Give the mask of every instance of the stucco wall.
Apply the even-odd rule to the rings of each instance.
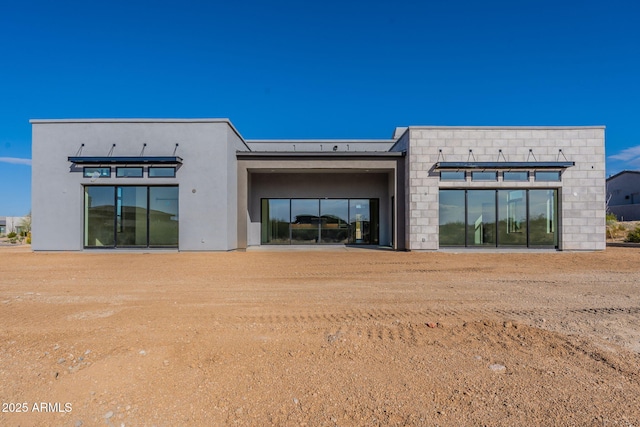
[[[607,197],[610,197],[609,204],[610,206],[614,206],[638,204],[640,209],[640,172],[636,171],[625,171],[608,179],[606,183],[607,191]]]
[[[96,120],[65,120],[61,121],[33,121],[33,151],[32,182],[33,234],[32,249],[37,250],[81,250],[83,246],[83,185],[179,185],[179,246],[181,250],[221,250],[234,249],[228,244],[235,241],[235,230],[229,230],[229,223],[236,218],[228,208],[228,188],[233,186],[227,172],[230,165],[228,153],[235,159],[236,140],[231,141],[230,124],[223,120],[140,120]],[[81,166],[77,172],[70,172],[69,156],[107,156],[113,147],[112,156],[140,156],[145,142],[144,156],[180,156],[184,161],[174,178],[116,178],[114,169],[111,178],[100,178],[91,183],[91,178],[83,178]]]

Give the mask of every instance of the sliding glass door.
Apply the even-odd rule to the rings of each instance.
[[[129,247],[133,248],[160,247],[178,247],[178,186],[85,186],[84,246],[88,248],[111,247]]]
[[[115,244],[115,227],[114,223],[115,207],[115,187],[109,186],[93,186],[85,188],[84,219],[84,247],[113,247]]]
[[[268,244],[372,244],[379,244],[379,199],[261,199],[261,244]]]
[[[558,189],[502,189],[478,190],[446,189],[439,192],[439,232],[440,246],[493,247],[558,247],[557,212]]]

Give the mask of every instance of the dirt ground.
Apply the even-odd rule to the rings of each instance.
[[[0,426],[218,426],[229,425],[324,426],[405,425],[446,426],[640,426],[640,248],[614,248],[592,253],[539,252],[527,253],[403,253],[345,248],[329,250],[213,253],[32,253],[28,247],[0,247]]]

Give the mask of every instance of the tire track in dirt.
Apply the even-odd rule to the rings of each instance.
[[[412,345],[419,344],[428,325],[440,327],[458,326],[468,322],[488,320],[500,323],[512,321],[545,330],[577,335],[588,336],[595,334],[604,342],[612,342],[640,353],[640,335],[632,323],[640,323],[640,307],[632,307],[589,307],[574,309],[543,308],[530,310],[486,309],[454,309],[450,308],[419,310],[395,310],[382,308],[369,310],[355,309],[307,313],[303,312],[293,313],[289,315],[243,315],[234,317],[234,321],[245,324],[269,327],[276,325],[289,326],[320,331],[331,342],[350,336],[354,336],[372,341],[394,342],[398,341]],[[611,326],[604,321],[609,319]]]

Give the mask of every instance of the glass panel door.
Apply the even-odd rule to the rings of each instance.
[[[498,246],[527,246],[527,215],[526,208],[527,200],[526,196],[527,194],[526,190],[498,190]]]
[[[85,191],[84,230],[84,247],[113,247],[115,244],[114,227],[114,211],[115,189],[113,186],[86,186]]]
[[[142,187],[126,186],[126,187],[116,187],[117,196],[116,205],[116,236],[117,246],[147,246],[147,187]]]
[[[319,242],[319,199],[291,199],[291,244],[314,244]]]
[[[469,190],[467,193],[467,246],[496,246],[496,235],[495,231],[496,225],[496,190]]]
[[[441,246],[465,246],[465,190],[440,190],[439,195],[439,238]]]
[[[178,247],[178,187],[149,187],[149,246]]]
[[[557,217],[556,213],[557,201],[557,190],[552,189],[550,190],[529,190],[529,232],[530,246],[557,246]]]
[[[262,199],[262,224],[261,243],[266,244],[290,244],[290,199]]]
[[[351,199],[349,203],[350,241],[350,243],[359,244],[370,244],[370,210],[369,199]]]
[[[321,243],[340,243],[344,244],[348,243],[349,232],[348,213],[349,207],[347,199],[320,199],[320,206]]]

